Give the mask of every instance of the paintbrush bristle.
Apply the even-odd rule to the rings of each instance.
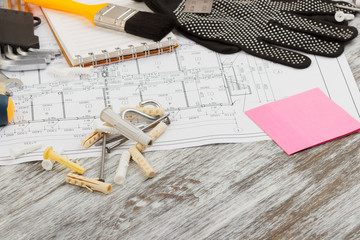
[[[166,15],[160,14],[156,14],[148,12],[140,12],[140,11],[126,21],[125,28],[125,32],[138,36],[154,40],[155,41],[159,41],[167,35],[175,26],[175,20],[170,17]]]

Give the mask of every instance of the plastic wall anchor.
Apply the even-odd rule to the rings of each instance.
[[[169,113],[168,113],[161,117],[150,123],[144,126],[139,126],[139,130],[140,129],[143,131],[145,131],[154,127],[159,123],[163,121],[166,121],[166,124],[170,124],[170,121],[168,117],[169,117]],[[121,136],[121,138],[119,137],[112,138],[120,141],[116,142],[110,146],[107,147],[108,154],[109,153],[115,148],[119,146],[128,140],[122,137],[124,136]]]
[[[345,14],[345,19],[346,21],[350,21],[355,19],[355,15],[353,14]]]
[[[77,76],[85,75],[89,76],[93,74],[94,72],[94,67],[88,67],[84,68],[80,67],[65,67],[60,68],[52,67],[51,66],[46,69],[46,72],[54,76],[68,81],[69,80]]]
[[[118,130],[111,126],[108,125],[110,124],[105,123],[100,120],[95,120],[93,124],[95,131],[100,132],[116,135],[120,135],[121,134]]]
[[[150,137],[135,126],[127,121],[123,119],[109,107],[106,108],[101,111],[100,115],[100,119],[103,121],[108,123],[115,128],[123,135],[127,138],[135,141],[139,142],[144,145],[151,145],[152,141]]]
[[[165,112],[165,110],[164,108],[150,107],[145,107],[138,106],[130,108],[126,107],[121,107],[120,109],[120,113],[127,109],[133,109],[141,112],[150,116],[156,117],[160,117],[164,116]],[[135,116],[136,115],[132,116],[135,117]]]
[[[335,14],[335,20],[338,22],[349,21],[354,19],[356,17],[352,14],[347,14],[342,11],[337,11]]]
[[[10,156],[14,159],[15,159],[20,156],[24,154],[30,153],[40,149],[42,146],[42,144],[40,143],[33,143],[35,144],[26,145],[22,147],[18,148],[11,148],[10,151]]]
[[[129,164],[130,159],[130,155],[129,151],[124,151],[121,156],[114,178],[114,182],[117,184],[121,185],[125,183],[126,179],[126,176]]]
[[[66,179],[64,180],[68,183],[86,188],[90,191],[98,191],[107,194],[110,192],[111,188],[111,184],[99,181],[96,179],[89,178],[72,173],[68,173]]]
[[[49,171],[50,169],[51,171],[55,162],[54,160],[47,159],[43,159],[42,162],[42,166],[44,169]],[[61,147],[59,147],[55,149],[55,152],[61,155],[63,152],[63,148]]]
[[[167,125],[163,122],[161,122],[155,126],[149,133],[148,131],[148,135],[152,140],[153,142],[159,138],[166,130],[167,129]],[[140,144],[142,143],[138,143],[137,142],[136,147],[140,152],[144,151],[147,147],[147,146]]]
[[[81,145],[85,148],[89,148],[90,147],[98,141],[103,137],[103,134],[104,133],[95,131],[93,132],[88,135],[81,141]]]
[[[158,117],[164,116],[165,112],[165,109],[163,108],[146,107],[142,107],[138,106],[137,105],[136,110],[138,110],[148,115]]]
[[[78,164],[71,161],[66,157],[61,156],[61,155],[56,153],[53,151],[53,147],[50,146],[45,149],[43,156],[45,160],[48,159],[50,159],[56,161],[65,166],[80,174],[83,174],[85,171],[85,169]]]
[[[48,159],[45,160],[44,158],[42,161],[42,165],[43,169],[48,170],[46,171],[52,170],[53,166],[55,161]]]
[[[134,161],[136,162],[146,175],[147,177],[151,178],[155,176],[155,172],[150,165],[146,159],[138,150],[138,149],[134,146],[129,149],[129,151],[131,156]]]

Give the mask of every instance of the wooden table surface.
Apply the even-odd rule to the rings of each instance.
[[[36,162],[0,167],[0,239],[360,239],[360,133],[355,133],[295,154],[289,157],[273,141],[237,144],[222,144],[166,151],[147,152],[145,155],[157,172],[155,178],[146,180],[134,162],[130,163],[127,182],[123,188],[115,184],[108,196],[98,192],[91,193],[86,189],[65,183],[64,177],[69,170],[56,165],[53,171],[43,171],[40,162]],[[346,55],[359,87],[360,83],[359,36],[346,47]],[[87,176],[98,176],[99,166],[99,158],[81,159],[81,163],[87,170]],[[108,182],[112,182],[114,171],[118,163],[118,156],[106,160],[105,177]],[[350,24],[360,26],[359,17]]]

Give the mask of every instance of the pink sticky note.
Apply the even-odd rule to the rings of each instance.
[[[289,155],[310,147],[317,145],[354,132],[360,130],[360,122],[355,119],[323,93],[320,89],[316,88],[293,96],[258,107],[244,112],[261,128]]]

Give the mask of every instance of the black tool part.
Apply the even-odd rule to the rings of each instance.
[[[24,50],[27,50],[29,48],[39,48],[39,41],[38,37],[34,33],[34,21],[33,14],[25,12],[18,11],[5,9],[0,9],[0,46],[9,45],[15,48],[20,47]]]
[[[170,17],[164,14],[156,14],[148,12],[144,12],[139,11],[136,14],[126,21],[125,28],[125,32],[138,36],[151,39],[154,41],[159,41],[165,37],[175,26],[175,20]]]
[[[36,27],[40,25],[41,23],[41,18],[39,17],[34,16],[33,19],[34,23],[34,27]]]
[[[5,95],[1,95],[0,93],[0,127],[8,124],[8,114],[7,110],[9,99],[9,97]]]

